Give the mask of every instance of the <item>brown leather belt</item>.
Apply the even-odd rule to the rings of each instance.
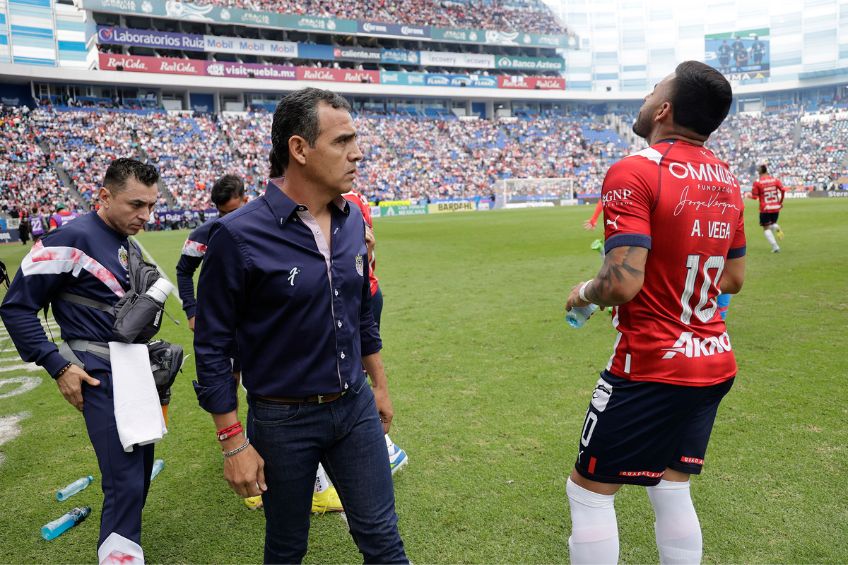
[[[291,405],[296,404],[322,404],[332,402],[342,397],[348,391],[318,395],[314,395],[306,397],[275,397],[256,395],[252,395],[253,399],[273,404]]]

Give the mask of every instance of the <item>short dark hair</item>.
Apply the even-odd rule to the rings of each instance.
[[[270,170],[270,177],[275,178],[283,176],[284,170],[281,165],[277,161],[273,151],[269,154]]]
[[[768,172],[767,167],[765,164],[763,164],[758,167],[758,173],[762,175],[767,173]]]
[[[716,69],[699,61],[685,61],[676,67],[671,100],[675,124],[695,132],[701,135],[708,136],[719,127],[729,112],[732,101],[732,89],[726,78]]]
[[[107,170],[104,177],[103,185],[113,194],[121,192],[126,188],[126,182],[131,176],[146,186],[150,186],[156,184],[160,177],[159,173],[154,166],[131,158],[119,158],[112,161]]]
[[[296,135],[304,138],[310,146],[314,145],[320,133],[318,114],[318,107],[320,103],[324,103],[335,109],[341,109],[351,112],[351,106],[345,98],[331,91],[309,87],[288,94],[279,102],[274,113],[271,134],[272,139],[271,162],[272,176],[281,176],[283,171],[287,169],[289,162],[289,155],[288,142],[291,137]]]
[[[223,205],[234,198],[243,197],[245,192],[243,180],[239,176],[231,174],[226,174],[218,179],[214,184],[211,191],[211,200],[217,206]]]

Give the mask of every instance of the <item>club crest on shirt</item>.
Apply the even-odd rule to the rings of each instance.
[[[363,256],[359,253],[355,258],[355,267],[357,272],[359,276],[364,276],[364,263]]]
[[[118,255],[119,261],[122,267],[126,270],[128,270],[128,254],[127,249],[122,246],[120,246],[118,250]]]

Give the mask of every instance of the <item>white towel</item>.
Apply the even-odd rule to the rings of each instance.
[[[116,342],[109,342],[113,390],[114,410],[118,434],[125,452],[131,452],[134,446],[158,442],[167,432],[151,368],[147,346],[142,344],[128,344]]]
[[[98,549],[98,561],[100,565],[144,565],[144,556],[142,548],[134,542],[112,531]]]

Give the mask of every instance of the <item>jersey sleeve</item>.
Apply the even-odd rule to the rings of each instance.
[[[644,178],[643,171],[645,163],[640,162],[634,158],[623,160],[611,167],[605,178],[602,190],[605,226],[605,252],[620,246],[635,246],[651,249],[651,228],[650,215],[654,200],[653,192]],[[655,170],[655,165],[650,166]]]
[[[196,310],[196,303],[194,289],[194,282],[193,277],[195,272],[202,262],[206,249],[206,245],[194,241],[189,238],[185,243],[179,260],[176,268],[178,292],[183,303],[183,307],[187,318],[191,318],[195,316]]]
[[[753,184],[751,192],[753,198],[759,199],[760,195],[760,188],[759,183],[755,181]]]
[[[39,241],[24,259],[0,307],[0,316],[23,361],[34,362],[45,369],[53,378],[68,363],[58,352],[57,346],[48,339],[38,317],[38,312],[46,306],[74,274],[75,259],[65,260],[50,260],[52,257],[50,248],[44,248]]]
[[[740,213],[735,232],[731,241],[730,248],[727,255],[727,259],[734,259],[742,257],[746,254],[746,238],[744,228],[744,213]],[[744,212],[744,203],[740,207]]]

